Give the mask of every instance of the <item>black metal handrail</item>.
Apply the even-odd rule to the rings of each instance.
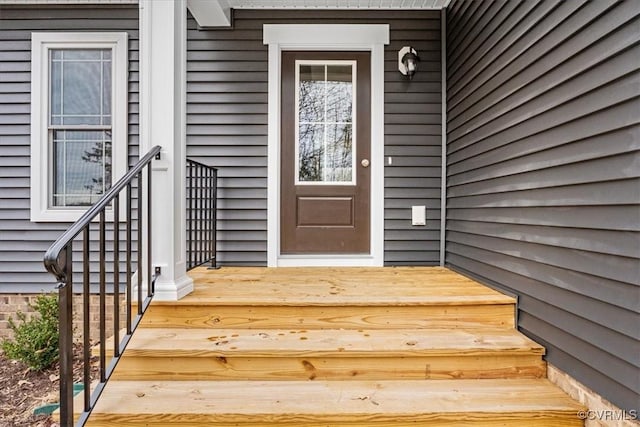
[[[83,348],[84,409],[76,425],[83,426],[90,414],[153,296],[155,279],[151,273],[151,169],[150,164],[154,158],[158,158],[162,147],[156,145],[143,157],[62,235],[46,252],[44,258],[45,268],[58,279],[60,342],[60,421],[62,427],[69,427],[74,424],[73,395],[73,242],[82,233]],[[99,362],[100,379],[92,393],[90,371],[91,363],[90,319],[91,273],[90,248],[91,226],[98,217],[99,271],[99,331],[100,335]],[[107,366],[106,355],[106,335],[107,253],[106,214],[109,208],[113,215],[111,223],[113,228],[112,267],[114,312],[113,310],[114,356]],[[137,221],[136,237],[137,247],[135,264],[137,268],[137,316],[132,320],[133,258],[133,221]],[[121,262],[125,263],[126,334],[120,341],[120,328]],[[120,195],[126,188],[126,204],[124,250],[120,246],[121,240]],[[143,274],[146,270],[146,296],[143,301]],[[137,206],[134,207],[134,183],[137,187],[136,192]],[[147,209],[145,213],[143,203],[146,192]],[[146,236],[143,235],[143,223],[146,219]],[[122,250],[126,253],[124,261],[119,257]],[[146,239],[146,252],[143,246],[143,237]],[[142,172],[146,168],[146,181]]]
[[[217,169],[187,158],[186,188],[187,192],[186,223],[187,231],[187,271],[211,261],[211,267],[215,268],[217,263],[216,256],[216,249],[217,229],[216,225],[217,217]]]

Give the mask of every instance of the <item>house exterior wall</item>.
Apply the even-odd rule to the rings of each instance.
[[[638,153],[640,146],[640,45],[640,10],[636,1],[600,1],[481,2],[455,1],[447,9],[447,199],[446,262],[450,266],[519,296],[519,328],[547,348],[548,361],[623,409],[637,409],[640,401],[640,168]]]
[[[385,265],[437,264],[439,259],[441,160],[441,84],[440,61],[440,11],[283,11],[235,10],[233,29],[199,30],[194,19],[190,17],[188,22],[187,105],[187,156],[219,169],[218,240],[219,262],[224,265],[267,265],[267,143],[268,51],[263,43],[262,24],[346,23],[361,24],[390,24],[390,43],[385,49],[385,161],[391,156],[394,163],[385,165]],[[417,49],[421,58],[419,71],[410,83],[397,71],[397,52],[404,45],[411,45]],[[411,205],[427,205],[427,227],[411,227]]]
[[[53,290],[54,278],[44,270],[42,261],[44,252],[68,227],[70,223],[30,223],[30,131],[31,31],[126,31],[129,36],[129,81],[128,112],[129,164],[137,162],[138,148],[138,5],[84,6],[62,7],[44,5],[16,6],[1,5],[0,10],[0,293],[35,293]]]

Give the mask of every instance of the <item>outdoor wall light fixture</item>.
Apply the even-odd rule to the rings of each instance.
[[[398,53],[398,65],[400,73],[406,76],[411,80],[416,71],[417,71],[418,63],[420,60],[415,49],[409,46],[403,46]]]

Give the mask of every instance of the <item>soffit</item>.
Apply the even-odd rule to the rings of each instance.
[[[449,0],[225,0],[230,8],[239,9],[441,9],[446,6]]]
[[[188,7],[195,19],[201,27],[222,27],[231,25],[231,9],[261,9],[265,10],[274,9],[321,10],[339,9],[345,10],[439,10],[446,7],[450,0],[188,0]]]

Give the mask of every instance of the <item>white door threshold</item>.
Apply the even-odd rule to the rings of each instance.
[[[367,267],[384,266],[370,254],[347,254],[343,255],[329,254],[310,255],[304,254],[299,255],[280,255],[277,260],[277,267]]]

